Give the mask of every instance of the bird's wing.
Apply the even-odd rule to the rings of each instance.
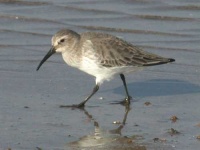
[[[123,40],[113,36],[109,36],[105,37],[100,36],[98,39],[94,38],[95,39],[91,39],[92,44],[93,42],[92,46],[96,54],[98,54],[98,58],[99,62],[102,66],[110,67],[121,66],[139,66],[137,67],[144,66],[149,66],[162,64],[170,62],[171,59],[161,57],[157,55],[147,52],[144,51],[137,47],[130,44]]]
[[[89,32],[82,34],[82,40],[81,44],[82,48],[82,54],[89,59],[94,60],[100,65],[108,67],[125,66],[134,66],[138,67],[145,66],[150,66],[162,64],[175,61],[174,59],[164,58],[160,56],[147,52],[146,52],[135,46],[121,39],[111,35],[99,33]]]

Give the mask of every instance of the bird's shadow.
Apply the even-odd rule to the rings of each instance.
[[[156,96],[160,96],[177,95],[187,94],[196,93],[200,93],[200,86],[190,83],[186,81],[181,80],[163,79],[154,79],[152,80],[148,80],[141,82],[134,82],[127,85],[129,90],[130,95],[132,95],[135,97],[143,97]],[[123,90],[123,86],[120,86],[120,87],[113,89],[114,93],[120,94],[124,95]]]

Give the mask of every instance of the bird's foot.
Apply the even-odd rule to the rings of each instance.
[[[84,109],[85,104],[84,103],[80,103],[80,104],[66,105],[60,105],[60,108],[66,108],[79,109]]]
[[[124,106],[129,106],[131,102],[132,97],[131,96],[127,96],[124,100],[119,103]]]
[[[113,104],[120,104],[124,106],[130,106],[131,101],[132,97],[131,96],[127,96],[123,101],[120,101],[112,103]]]

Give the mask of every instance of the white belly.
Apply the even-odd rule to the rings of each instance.
[[[112,79],[115,75],[118,75],[122,73],[135,72],[133,71],[141,70],[141,68],[137,67],[127,66],[117,67],[119,66],[115,67],[106,67],[99,65],[98,64],[98,63],[93,60],[87,58],[83,58],[85,59],[82,59],[81,65],[79,69],[91,75],[96,77],[96,83],[100,83],[99,84],[103,83],[103,81],[108,80],[108,81]]]

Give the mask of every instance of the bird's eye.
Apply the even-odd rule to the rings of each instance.
[[[60,43],[63,43],[65,40],[66,39],[62,39],[61,38]]]

